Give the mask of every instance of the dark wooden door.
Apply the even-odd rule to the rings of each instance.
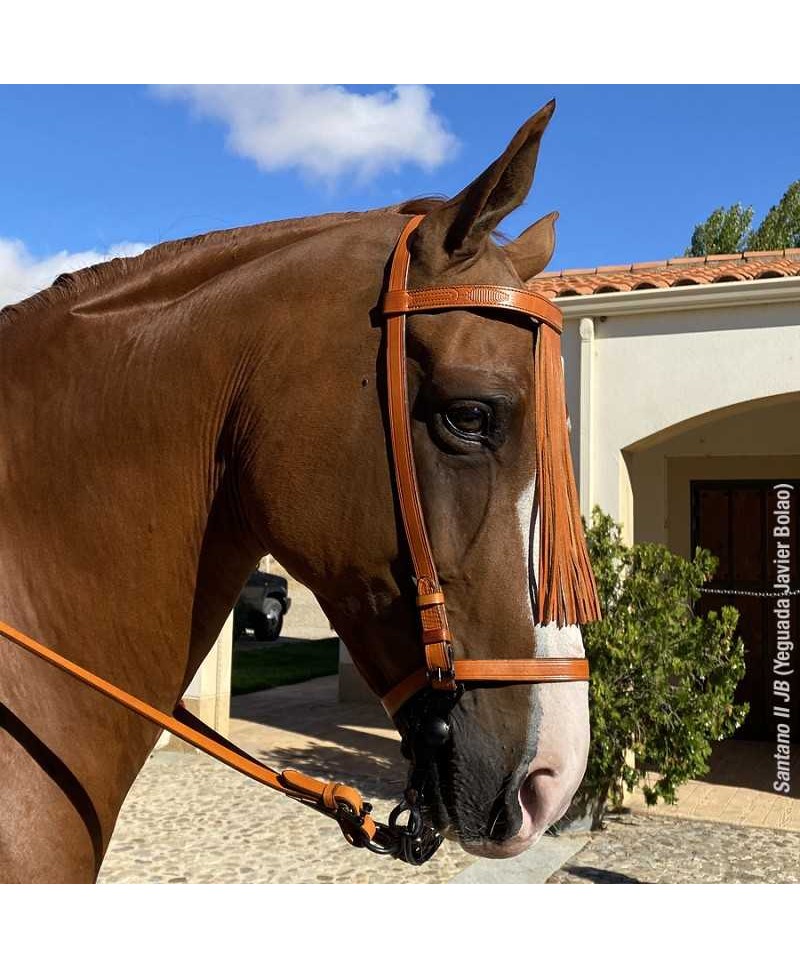
[[[749,715],[736,735],[742,739],[775,740],[777,722],[773,713],[773,663],[777,642],[777,624],[773,610],[776,598],[742,594],[746,592],[774,592],[776,541],[773,531],[776,497],[775,484],[793,483],[790,537],[783,539],[790,544],[792,589],[800,585],[800,481],[693,481],[691,485],[692,519],[692,548],[699,546],[709,549],[719,560],[719,566],[709,589],[729,589],[729,594],[703,593],[697,607],[702,614],[728,604],[734,606],[740,614],[738,633],[744,641],[746,672],[737,689],[735,700],[750,703]],[[794,742],[800,740],[800,676],[792,675],[791,731]],[[800,595],[790,598],[793,640],[800,641]],[[800,666],[799,646],[792,654],[794,670]]]

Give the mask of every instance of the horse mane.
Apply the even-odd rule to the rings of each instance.
[[[432,195],[434,196],[424,196],[410,199],[398,206],[396,210],[399,214],[416,215],[425,215],[441,207],[447,199],[443,196]]]
[[[119,257],[58,276],[50,286],[17,303],[0,308],[0,322],[16,320],[63,306],[85,295],[98,294],[105,288],[133,280],[140,274],[146,279],[148,269],[163,268],[170,262],[175,263],[195,257],[200,271],[225,250],[236,249],[239,265],[346,221],[378,213],[425,214],[442,205],[442,199],[427,197],[407,201],[397,205],[361,212],[346,212],[296,218],[212,231],[191,237],[158,243],[137,256]],[[196,284],[197,273],[189,273],[186,285]]]

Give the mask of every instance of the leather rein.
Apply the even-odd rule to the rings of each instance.
[[[414,216],[406,223],[392,255],[388,285],[381,308],[387,324],[387,388],[393,469],[406,541],[411,558],[425,663],[380,698],[388,714],[393,717],[407,702],[413,713],[411,735],[403,742],[414,763],[403,801],[394,808],[386,825],[371,817],[372,808],[353,787],[311,778],[295,770],[273,771],[187,711],[181,701],[171,715],[167,714],[68,659],[0,620],[0,635],[147,720],[239,772],[336,820],[349,844],[416,864],[424,863],[442,843],[442,836],[423,819],[422,802],[430,765],[449,737],[449,714],[466,686],[582,681],[589,680],[588,661],[582,658],[456,660],[446,613],[444,591],[440,585],[423,514],[413,455],[406,375],[406,315],[440,310],[492,308],[522,313],[536,325],[561,335],[562,313],[545,298],[526,290],[490,285],[448,286],[407,290],[411,236],[425,216]],[[576,613],[583,621],[598,617],[595,598],[588,609]],[[574,491],[574,478],[566,482]]]

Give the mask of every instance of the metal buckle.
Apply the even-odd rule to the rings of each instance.
[[[448,669],[443,669],[438,667],[434,670],[428,669],[427,673],[430,686],[435,690],[440,691],[456,691],[457,687],[455,669],[452,667]]]
[[[455,681],[456,677],[455,670],[455,654],[452,645],[448,643],[446,651],[448,666],[446,669],[438,666],[433,669],[429,668],[427,670],[428,681],[432,688],[438,691],[454,691],[456,688]]]
[[[336,811],[333,815],[349,843],[357,847],[369,847],[371,841],[363,829],[365,817],[372,812],[372,804],[368,802],[363,802],[363,813],[359,814],[355,813],[349,805],[344,803],[338,803]],[[324,807],[317,807],[318,811],[328,816],[332,816]]]

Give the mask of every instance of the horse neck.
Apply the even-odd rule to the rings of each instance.
[[[237,516],[232,501],[225,430],[254,349],[234,299],[226,299],[224,278],[212,279],[195,295],[160,302],[143,286],[129,305],[115,293],[92,292],[33,318],[6,320],[0,327],[0,351],[9,376],[0,389],[0,465],[9,472],[0,476],[0,615],[98,673],[154,702],[173,702],[211,645],[233,599],[259,554],[258,545]],[[228,301],[224,315],[219,312],[219,298]]]
[[[12,448],[4,458],[20,471],[0,493],[14,523],[0,531],[0,560],[15,577],[0,580],[0,613],[32,634],[60,646],[77,661],[156,702],[173,702],[209,649],[237,593],[260,554],[272,549],[270,526],[253,528],[238,504],[240,451],[252,445],[252,428],[259,424],[258,447],[285,446],[285,435],[296,427],[298,401],[291,375],[304,372],[307,386],[361,353],[364,365],[374,361],[378,338],[366,325],[354,336],[344,325],[349,313],[366,320],[380,285],[384,258],[397,232],[397,218],[363,217],[325,218],[313,233],[291,225],[286,246],[273,237],[262,256],[251,238],[244,262],[218,259],[195,246],[182,270],[180,259],[166,268],[142,256],[145,273],[126,272],[118,284],[87,292],[37,319],[0,326],[0,346],[18,380],[2,401]],[[308,496],[283,493],[280,513],[291,513],[288,503],[308,500]],[[347,276],[356,242],[358,277]]]
[[[0,616],[108,680],[165,710],[171,707],[208,650],[250,568],[275,537],[268,521],[245,521],[238,498],[241,465],[251,446],[281,447],[284,470],[294,461],[292,433],[307,420],[294,388],[298,362],[309,384],[352,369],[354,355],[362,354],[356,366],[373,367],[380,336],[368,326],[384,262],[396,232],[396,218],[315,243],[310,238],[221,272],[217,260],[193,250],[190,278],[181,276],[180,258],[171,267],[152,258],[121,274],[118,286],[110,273],[69,300],[42,298],[0,316]],[[0,849],[0,879],[82,880],[94,878],[123,798],[154,743],[156,729],[32,656],[9,647],[0,649],[0,710],[22,723],[18,737],[0,730],[0,761],[13,763],[4,773],[6,838],[36,845],[9,868]],[[268,516],[284,520],[313,494],[289,472]],[[305,439],[301,464],[320,452]],[[373,402],[363,402],[382,433]],[[219,253],[229,263],[236,263],[235,251]],[[43,786],[42,769],[56,780]]]

